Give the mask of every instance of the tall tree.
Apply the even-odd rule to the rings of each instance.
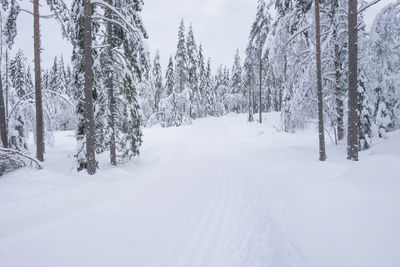
[[[84,65],[84,78],[85,110],[85,124],[86,146],[86,156],[87,166],[86,166],[88,174],[93,175],[96,171],[95,144],[95,132],[93,96],[93,69],[92,46],[92,9],[90,0],[83,0],[83,43]]]
[[[174,76],[175,72],[174,68],[174,64],[172,56],[170,56],[169,61],[166,72],[165,78],[166,82],[165,86],[166,96],[170,96],[173,93],[175,85],[175,78]]]
[[[159,110],[159,104],[161,100],[164,96],[164,88],[163,81],[162,70],[160,62],[160,55],[159,50],[157,50],[153,61],[153,67],[152,71],[154,82],[155,91],[154,102],[154,107],[156,112],[160,111]]]
[[[33,0],[34,34],[34,55],[35,77],[35,92],[36,114],[36,156],[38,160],[43,161],[44,159],[44,154],[45,150],[44,143],[44,134],[43,111],[42,99],[41,78],[40,53],[40,47],[41,45],[40,41],[39,8],[39,0]]]
[[[348,7],[348,49],[349,53],[348,60],[349,71],[348,86],[348,118],[347,157],[349,160],[358,161],[358,157],[359,147],[358,148],[359,138],[358,134],[359,128],[358,100],[357,86],[358,88],[358,79],[357,75],[358,71],[358,64],[357,59],[358,55],[357,38],[358,40],[357,17],[358,12],[357,5],[357,0],[349,0]]]
[[[315,14],[316,36],[316,55],[317,77],[317,86],[318,104],[318,108],[319,142],[319,161],[325,161],[326,157],[325,144],[324,128],[323,111],[323,99],[322,82],[321,51],[320,28],[320,13],[319,0],[315,0]]]
[[[178,33],[178,39],[177,50],[175,56],[175,61],[176,81],[176,85],[178,88],[178,92],[180,93],[185,89],[188,78],[187,69],[188,69],[187,64],[187,51],[185,37],[185,29],[184,20],[182,19],[179,26]]]
[[[251,29],[250,35],[250,39],[252,46],[256,49],[256,53],[258,61],[257,63],[258,67],[258,77],[259,95],[258,104],[259,118],[259,122],[262,123],[262,100],[263,78],[263,54],[264,46],[266,42],[267,36],[269,34],[271,23],[271,17],[269,14],[268,9],[264,0],[258,0],[256,17]]]
[[[190,100],[191,104],[190,109],[190,116],[194,119],[200,117],[201,111],[201,97],[199,93],[199,87],[198,89],[199,84],[198,75],[198,53],[192,26],[191,23],[188,30],[186,45],[187,53],[187,81],[190,94]]]

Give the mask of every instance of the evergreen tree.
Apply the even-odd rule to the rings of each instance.
[[[190,110],[190,117],[194,119],[200,117],[202,113],[201,108],[201,97],[199,88],[198,67],[198,57],[199,57],[193,31],[192,25],[189,26],[186,45],[187,47],[187,80],[190,96],[190,101],[191,105]]]
[[[155,111],[158,112],[159,110],[159,104],[162,98],[164,98],[164,90],[162,72],[160,61],[160,55],[158,50],[157,49],[153,62],[153,68],[152,72],[154,81],[155,93],[155,98],[154,102],[155,106]]]
[[[170,96],[173,92],[175,87],[175,78],[174,74],[175,74],[174,68],[174,64],[172,56],[170,56],[165,77],[166,82],[165,87],[165,92],[166,96]]]

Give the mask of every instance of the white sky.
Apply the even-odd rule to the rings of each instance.
[[[242,54],[247,43],[248,36],[256,11],[257,0],[144,0],[143,20],[149,35],[148,43],[152,57],[156,49],[160,50],[162,65],[164,71],[170,55],[175,53],[176,47],[178,25],[182,17],[185,21],[186,29],[192,23],[197,44],[202,43],[205,57],[211,57],[213,68],[221,64],[232,66],[235,49],[239,48]],[[41,19],[42,37],[42,68],[49,68],[52,64],[54,56],[64,54],[65,62],[70,60],[72,49],[68,42],[62,39],[60,27],[54,19],[49,20]],[[21,47],[31,64],[33,57],[33,19],[31,15],[22,12],[18,20],[18,32],[13,53]],[[383,0],[365,12],[366,24],[370,26],[376,14],[386,5],[395,0]],[[48,14],[49,11],[44,0],[40,0],[42,5],[40,14]],[[24,0],[22,4],[24,8],[32,10],[32,5],[29,0]]]

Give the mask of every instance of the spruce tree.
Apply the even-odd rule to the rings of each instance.
[[[162,70],[160,62],[160,55],[158,50],[157,49],[153,62],[153,67],[152,71],[154,82],[155,91],[154,108],[157,113],[159,110],[159,104],[162,98],[164,98],[164,88],[163,81]]]
[[[192,25],[189,26],[186,45],[187,47],[187,80],[190,96],[190,117],[194,119],[200,117],[201,117],[201,96],[199,91],[198,68],[198,54],[197,47],[194,36]]]

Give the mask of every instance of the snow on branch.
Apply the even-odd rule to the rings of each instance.
[[[10,113],[9,112],[8,119],[12,118],[11,117],[11,116],[16,109],[17,106],[25,99],[34,94],[36,93],[33,91],[34,92],[30,92],[20,98],[13,106]],[[42,90],[42,92],[44,92],[54,94],[62,99],[67,103],[73,107],[75,110],[75,106],[68,98],[61,94],[57,92],[50,90]]]
[[[366,4],[360,8],[357,12],[357,14],[360,14],[361,13],[370,7],[380,2],[382,0],[376,0],[372,1],[370,3]]]
[[[48,15],[39,15],[40,18],[46,19],[50,19],[54,17],[55,15],[56,14],[52,14]],[[34,15],[33,12],[25,9],[22,9],[21,7],[20,11],[22,11],[32,15]]]
[[[19,151],[11,149],[5,148],[0,148],[0,152],[2,152],[17,155],[21,157],[25,158],[35,163],[38,169],[42,169],[42,167],[37,160],[36,160],[29,156],[24,154]]]
[[[96,5],[101,6],[108,9],[120,18],[131,31],[139,35],[140,39],[144,39],[144,38],[140,30],[136,29],[138,28],[129,23],[126,19],[119,11],[109,4],[104,1],[100,0],[91,0],[91,5]]]

